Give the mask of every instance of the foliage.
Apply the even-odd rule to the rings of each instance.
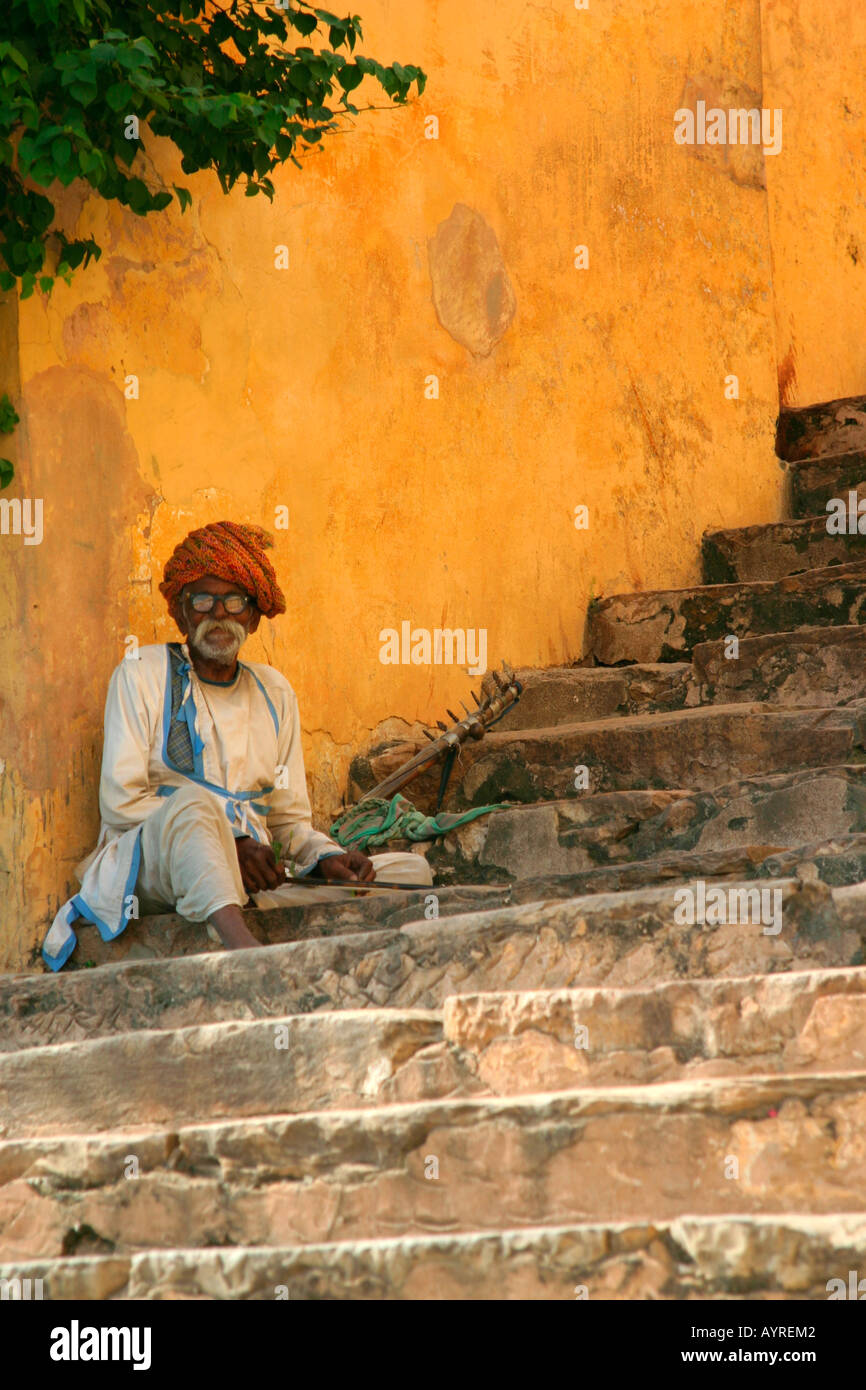
[[[164,210],[176,197],[183,211],[192,203],[188,189],[174,184],[170,190],[130,171],[136,156],[144,150],[144,125],[155,135],[170,138],[182,153],[181,167],[186,175],[211,168],[225,193],[244,179],[246,196],[275,196],[270,172],[289,158],[301,169],[297,155],[315,147],[326,134],[343,131],[340,120],[360,113],[348,98],[367,75],[375,80],[393,101],[404,105],[414,82],[420,95],[427,81],[420,68],[353,56],[357,40],[363,37],[359,15],[342,18],[299,0],[229,0],[221,6],[214,0],[5,0],[0,51],[0,290],[19,286],[24,299],[38,286],[49,292],[57,275],[69,281],[73,270],[102,254],[93,237],[70,241],[61,230],[51,231],[55,207],[44,191],[56,180],[64,187],[79,179],[138,214]],[[325,39],[330,47],[286,47],[298,37]],[[58,248],[54,274],[45,268],[52,239]],[[138,165],[140,173],[153,166],[143,158]]]
[[[0,399],[0,433],[4,434],[8,434],[13,432],[20,419],[11,402],[7,392]]]
[[[19,422],[20,418],[14,408],[7,393],[3,393],[0,399],[0,434],[11,434]],[[14,475],[14,467],[10,460],[0,457],[0,490],[9,485]]]

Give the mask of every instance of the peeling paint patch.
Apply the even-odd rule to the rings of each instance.
[[[480,213],[466,205],[457,203],[448,218],[438,226],[435,234],[427,243],[434,304],[440,323],[453,338],[475,355],[487,356],[501,339],[515,316],[516,300],[495,234]]]
[[[680,147],[682,152],[698,160],[712,165],[738,185],[762,190],[766,189],[765,161],[761,144],[708,144],[685,144]],[[731,110],[762,110],[762,94],[723,71],[720,77],[701,75],[687,77],[678,107],[695,111],[699,100],[705,101],[707,110],[718,108],[727,112]]]

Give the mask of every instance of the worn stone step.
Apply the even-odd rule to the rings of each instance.
[[[676,883],[584,897],[566,895],[567,878],[545,902],[535,881],[508,890],[527,899],[512,906],[435,921],[422,920],[392,931],[292,943],[256,951],[175,960],[130,963],[76,974],[0,978],[0,1046],[8,1052],[125,1033],[188,1027],[198,1023],[267,1018],[361,1008],[438,1009],[450,994],[491,990],[519,990],[605,984],[622,987],[660,980],[853,965],[866,960],[866,886],[831,889],[818,880],[805,882],[792,877],[771,881],[781,894],[783,932],[770,936],[748,925],[710,923],[698,932],[680,920]],[[754,878],[755,866],[739,852],[740,874],[729,881],[745,888],[766,887],[771,880]],[[859,849],[866,865],[866,835]],[[743,859],[752,873],[743,878]]]
[[[866,668],[866,627],[849,625],[838,627],[807,627],[791,633],[780,633],[739,639],[736,657],[728,655],[725,641],[698,643],[693,652],[694,683],[690,703],[716,703],[759,702],[806,708],[850,704],[863,698],[864,684],[863,673]]]
[[[417,892],[371,894],[363,897],[347,895],[345,901],[261,910],[251,908],[244,912],[244,919],[252,934],[264,945],[396,928],[424,915],[429,908],[427,900],[433,889],[427,887]],[[222,953],[222,945],[208,936],[205,927],[174,913],[148,916],[130,922],[123,934],[114,941],[103,942],[96,928],[81,921],[74,924],[79,943],[63,972],[64,976],[96,966],[179,956]],[[435,909],[442,918],[504,903],[509,899],[497,885],[467,884],[437,885]],[[47,970],[39,957],[40,974]],[[419,849],[404,843],[401,848]]]
[[[667,982],[634,989],[588,988],[518,992],[464,993],[444,1001],[444,1038],[460,1049],[487,1089],[501,1096],[582,1086],[612,1086],[784,1072],[866,1071],[866,969],[862,968]],[[759,892],[722,889],[727,918],[785,930],[781,900],[774,923],[770,889]],[[866,1116],[866,1095],[860,1100]]]
[[[792,464],[788,468],[791,492],[792,511],[795,518],[808,518],[825,512],[828,500],[847,497],[850,490],[857,492],[859,497],[866,495],[866,450],[852,452],[832,455]]]
[[[542,863],[549,873],[578,874],[603,865],[628,863],[680,851],[701,851],[770,843],[791,847],[814,842],[823,837],[866,832],[866,766],[860,765],[830,767],[751,777],[704,792],[677,790],[598,793],[501,810],[455,829],[429,849],[428,860],[437,878],[503,876],[519,879],[532,878]]]
[[[866,1255],[866,1217],[860,1214],[688,1217],[670,1221],[598,1223],[303,1246],[141,1252],[137,1254],[83,1257],[0,1266],[0,1277],[42,1278],[46,1299],[71,1301],[164,1299],[255,1300],[536,1300],[615,1299],[826,1300],[836,1278],[846,1289],[851,1269],[861,1269]]]
[[[472,877],[481,882],[487,877],[519,880],[537,877],[541,867],[549,874],[572,875],[606,864],[624,862],[675,848],[674,842],[662,832],[652,846],[645,828],[665,824],[668,812],[678,825],[681,814],[689,816],[699,795],[683,789],[635,790],[591,794],[504,809],[460,826],[430,845],[427,857],[437,882]],[[645,850],[643,856],[632,852],[636,836]]]
[[[541,880],[529,879],[518,881],[513,885],[513,898],[524,900],[616,892],[675,882],[716,879],[723,880],[752,877],[766,879],[789,877],[816,878],[833,887],[858,884],[866,880],[866,834],[830,837],[817,843],[787,848],[768,844],[733,846],[720,850],[676,851],[622,864],[614,864],[586,872]]]
[[[801,407],[782,407],[777,421],[776,452],[780,458],[788,460],[801,460],[852,449],[866,449],[866,396],[853,396]]]
[[[201,1246],[283,1246],[602,1220],[670,1220],[682,1215],[861,1212],[866,1204],[866,1155],[855,1141],[866,1109],[866,1072],[724,1078],[439,1102],[266,1118],[165,1130],[0,1144],[0,1262]]]
[[[866,560],[866,535],[829,535],[827,527],[829,517],[825,514],[797,520],[707,532],[702,539],[702,569],[706,585],[773,580],[812,569]]]
[[[51,1045],[0,1054],[0,1137],[10,1138],[26,1134],[62,1133],[263,1113],[290,1112],[472,1091],[473,1077],[464,1074],[451,1048],[441,1042],[440,1015],[421,1010],[349,1011],[249,1021],[234,1021],[167,1030],[141,1030],[82,1042]]]
[[[614,668],[589,667],[522,668],[514,672],[524,688],[520,698],[495,725],[498,732],[522,729],[541,728],[630,714],[645,714],[682,708],[688,699],[692,672],[688,662]],[[483,683],[484,693],[495,694],[495,685],[489,673]]]
[[[809,625],[840,626],[859,623],[866,598],[866,562],[830,566],[771,581],[760,581],[615,595],[595,601],[590,605],[587,627],[588,650],[601,665],[615,666],[623,663],[682,662],[699,643],[735,635],[742,637],[790,631]]]
[[[679,709],[697,701],[690,662],[623,667],[615,669],[593,666],[521,668],[514,672],[524,688],[519,701],[496,722],[496,732],[552,727],[588,720]],[[350,764],[348,779],[350,797],[359,798],[383,780],[383,765],[393,770],[420,750],[422,743],[403,739],[389,739],[356,756]],[[406,793],[416,805],[432,812],[436,805],[441,772],[441,762],[411,782]],[[497,687],[488,673],[481,685],[485,693],[494,694]]]
[[[449,810],[501,802],[528,804],[601,792],[648,788],[708,790],[745,777],[839,763],[865,762],[866,700],[841,708],[809,710],[745,704],[716,705],[665,713],[503,734],[493,733],[466,749],[445,802]]]

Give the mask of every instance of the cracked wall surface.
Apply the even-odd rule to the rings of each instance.
[[[134,172],[191,188],[193,205],[141,219],[77,186],[53,190],[63,231],[97,238],[104,255],[48,299],[37,293],[3,329],[21,423],[15,496],[45,496],[46,534],[39,548],[2,536],[4,699],[0,749],[5,836],[0,867],[11,887],[0,923],[0,963],[20,967],[74,882],[72,866],[94,843],[103,692],[129,634],[146,643],[175,635],[156,587],[167,555],[188,529],[225,516],[270,528],[289,612],[262,626],[244,653],[284,670],[299,694],[313,805],[321,823],[340,800],[349,759],[385,721],[432,721],[476,684],[464,669],[380,664],[379,630],[401,625],[487,629],[489,661],[531,666],[577,660],[590,596],[695,582],[703,530],[777,518],[781,480],[773,449],[780,365],[787,351],[793,404],[818,387],[824,396],[864,389],[853,304],[863,213],[845,202],[844,173],[825,175],[837,222],[821,243],[830,290],[807,294],[796,234],[808,202],[805,180],[822,116],[803,35],[818,25],[822,91],[851,169],[861,150],[860,79],[837,22],[807,0],[780,0],[761,17],[758,0],[639,6],[620,0],[585,11],[504,0],[494,13],[453,0],[368,1],[364,51],[419,63],[430,78],[424,96],[409,108],[371,112],[303,161],[275,173],[276,200],[222,194],[212,174],[183,175],[175,148],[150,136]],[[673,141],[674,113],[685,97],[761,93],[766,105],[786,104],[786,146],[774,164],[747,150],[699,159]],[[740,399],[724,399],[725,376],[738,375]],[[589,530],[574,528],[575,507],[589,507]],[[274,530],[277,507],[288,507],[289,530]],[[575,268],[575,247],[588,247],[588,269]],[[809,118],[788,115],[808,92]]]

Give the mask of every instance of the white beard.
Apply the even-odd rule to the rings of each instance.
[[[207,660],[219,665],[232,666],[241,647],[249,635],[242,625],[228,617],[222,619],[204,618],[198,625],[194,632],[189,635],[187,644]],[[231,634],[233,640],[230,646],[214,644],[208,640],[209,634],[215,629],[226,631]]]

